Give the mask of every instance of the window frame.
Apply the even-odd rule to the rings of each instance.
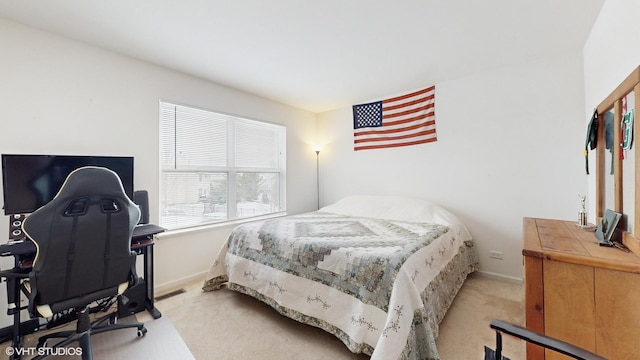
[[[233,115],[213,110],[204,109],[171,101],[159,100],[159,120],[160,124],[159,145],[160,180],[159,193],[159,221],[160,225],[170,230],[175,230],[235,222],[259,217],[280,216],[286,212],[286,129],[285,125]],[[226,166],[187,166],[179,164],[178,157],[175,150],[178,145],[176,123],[173,124],[173,167],[169,168],[165,165],[164,140],[165,133],[164,129],[163,106],[173,106],[176,112],[179,108],[209,113],[216,117],[225,118],[226,132]],[[165,202],[166,196],[164,186],[164,175],[173,173],[178,174],[226,174],[226,219],[201,221],[196,224],[192,223],[166,223],[162,220],[165,216]],[[263,167],[257,166],[236,166],[236,153],[235,132],[237,123],[266,127],[274,132],[277,139],[277,154],[274,158],[276,166]],[[238,175],[243,173],[277,174],[277,202],[275,211],[257,214],[253,216],[238,216]],[[174,113],[174,122],[177,117]]]

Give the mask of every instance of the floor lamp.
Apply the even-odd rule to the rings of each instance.
[[[316,168],[317,182],[317,207],[319,210],[320,206],[320,200],[319,195],[320,197],[319,186],[319,156],[320,150],[317,150],[315,151],[316,155],[316,164],[317,170]]]

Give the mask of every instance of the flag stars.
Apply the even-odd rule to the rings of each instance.
[[[377,127],[382,126],[382,101],[377,102],[353,106],[354,118],[354,128],[371,127]]]

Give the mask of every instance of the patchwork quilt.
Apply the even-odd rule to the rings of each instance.
[[[284,315],[304,323],[319,327],[339,338],[352,352],[369,354],[372,359],[439,359],[435,341],[438,335],[438,326],[468,274],[478,268],[478,256],[467,231],[458,231],[443,225],[389,220],[342,215],[323,212],[313,212],[305,214],[243,224],[237,227],[229,237],[207,275],[204,286],[205,291],[219,289],[225,283],[230,289],[252,296],[269,305]]]

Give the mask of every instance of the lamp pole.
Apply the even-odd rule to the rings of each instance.
[[[316,150],[316,164],[317,170],[316,168],[317,182],[317,209],[319,209],[320,200],[319,199],[320,194],[319,189],[319,156],[320,150]]]

